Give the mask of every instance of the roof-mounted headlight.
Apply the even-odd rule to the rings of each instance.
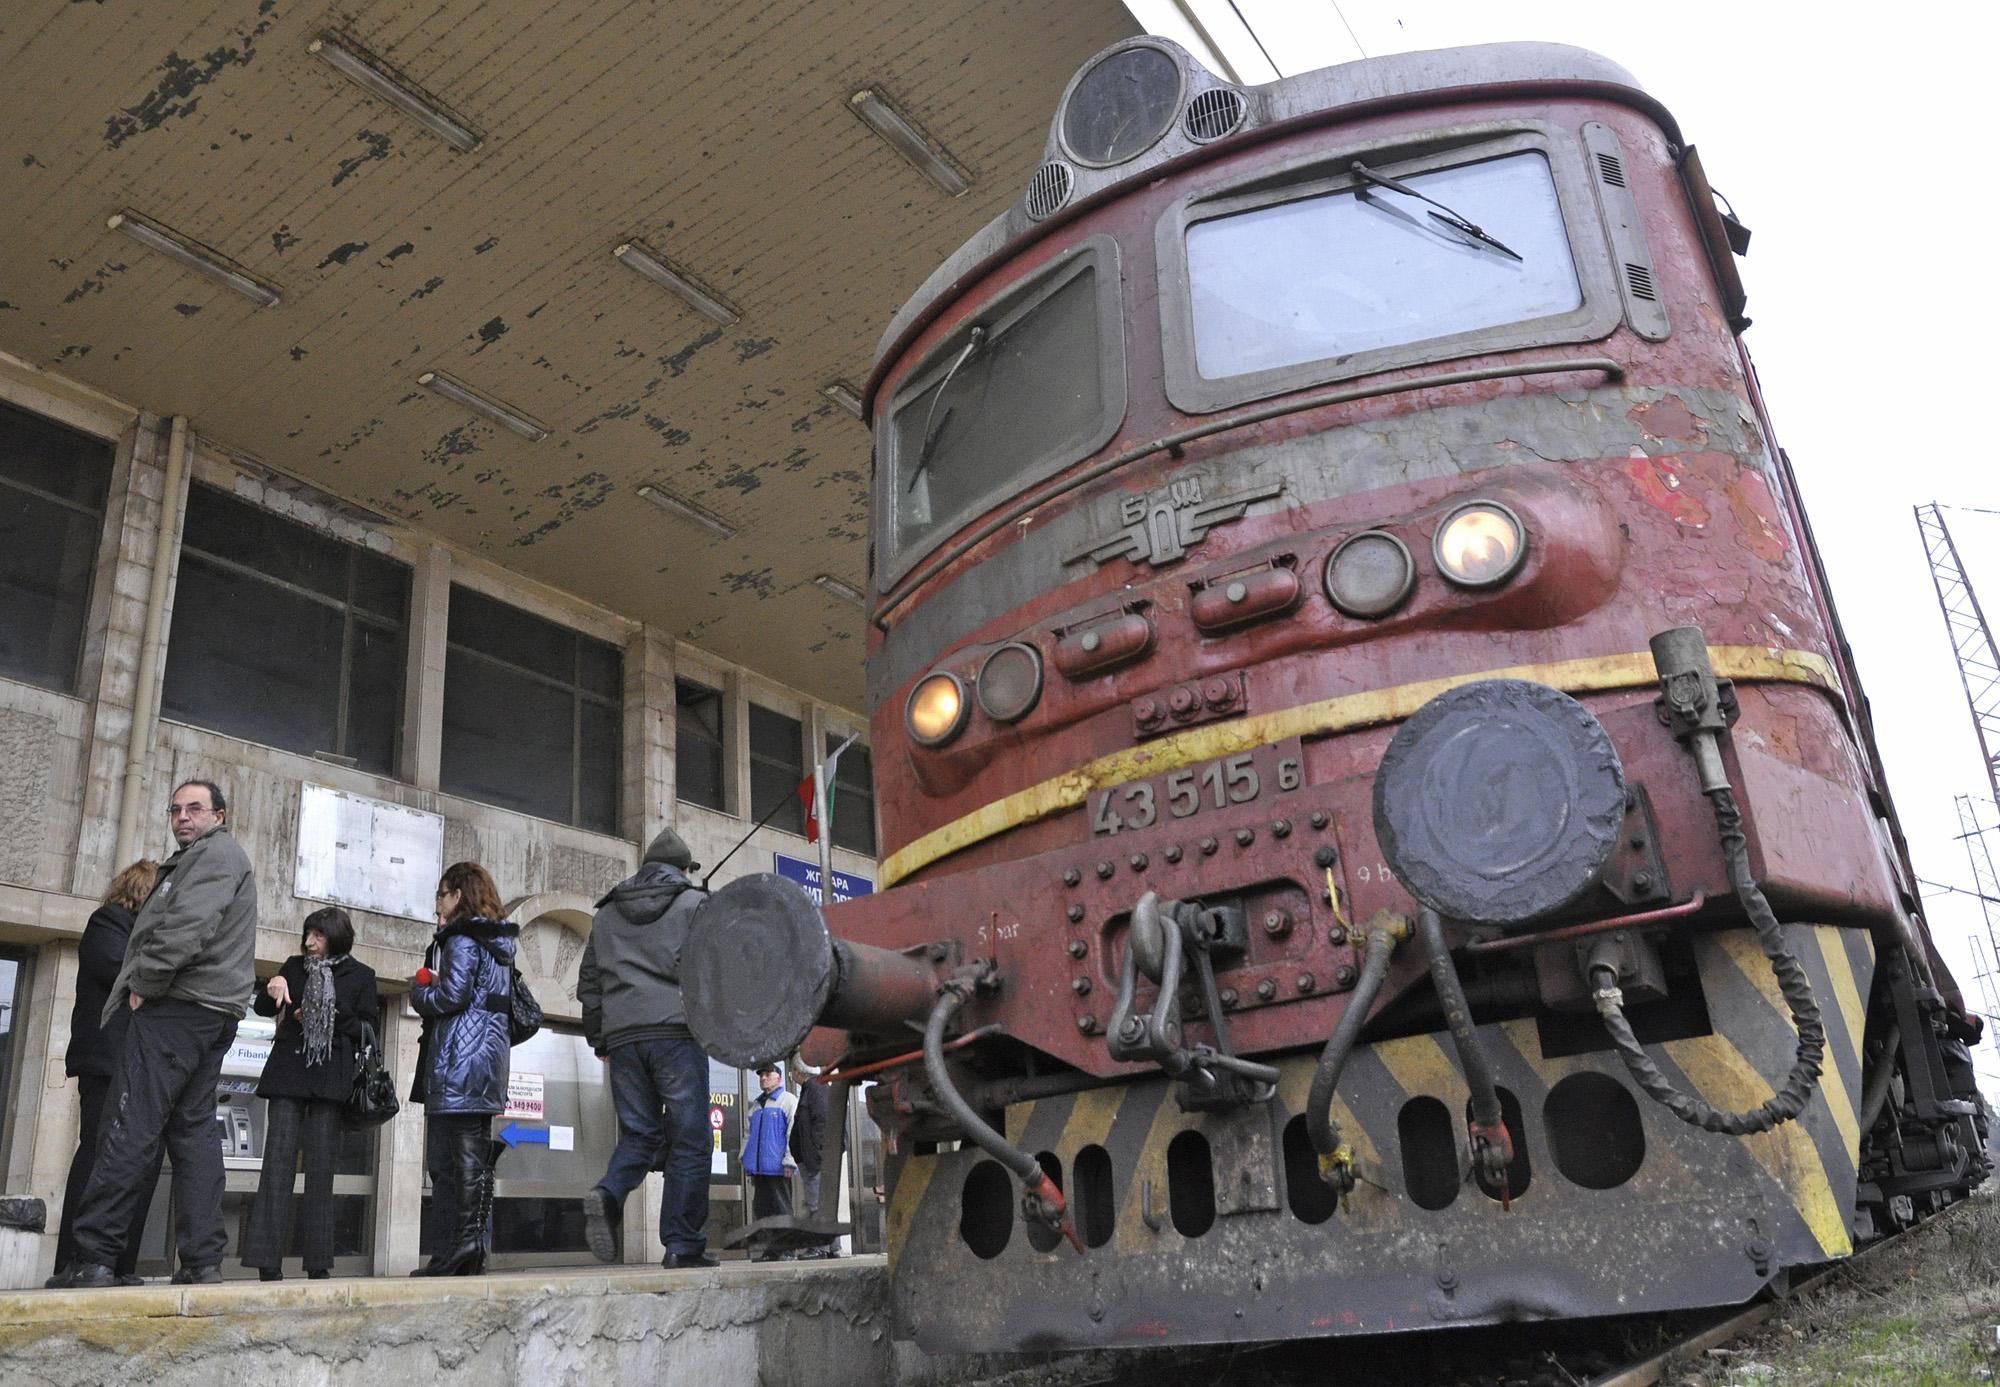
[[[1075,82],[1064,103],[1059,128],[1062,143],[1073,158],[1089,166],[1104,167],[1125,162],[1148,150],[1174,123],[1181,109],[1184,80],[1181,64],[1164,48],[1146,42],[1113,51],[1092,64]]]
[[[1508,507],[1492,501],[1471,501],[1445,515],[1434,534],[1433,557],[1443,577],[1462,587],[1485,588],[1503,583],[1519,569],[1526,555],[1526,534],[1518,517]]]
[[[906,706],[906,724],[913,739],[925,747],[942,746],[958,735],[967,721],[969,707],[962,681],[954,674],[942,672],[926,676],[913,690]]]

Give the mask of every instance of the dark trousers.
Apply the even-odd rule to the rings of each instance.
[[[305,1189],[299,1212],[299,1238],[306,1271],[330,1270],[333,1256],[334,1215],[332,1184],[341,1105],[334,1101],[275,1096],[268,1100],[264,1155],[259,1187],[251,1209],[249,1232],[240,1253],[244,1265],[277,1270],[290,1244],[294,1175],[301,1149],[304,1155]]]
[[[101,1127],[97,1156],[75,1224],[77,1261],[115,1267],[127,1243],[136,1205],[152,1196],[162,1145],[171,1156],[179,1264],[183,1269],[219,1265],[228,1243],[221,1210],[225,1176],[214,1116],[221,1063],[237,1030],[237,1018],[189,1002],[156,998],[134,1012]]]
[[[80,1100],[78,1146],[68,1174],[60,1220],[55,1267],[60,1271],[69,1267],[76,1258],[74,1226],[95,1161],[100,1133],[100,1121],[113,1078],[107,1075],[79,1075],[78,1079]],[[143,1195],[136,1203],[123,1248],[113,1269],[120,1275],[135,1275],[146,1219],[159,1174],[160,1160],[156,1155],[150,1174],[143,1182]]]
[[[752,1203],[751,1217],[753,1221],[774,1215],[790,1215],[792,1211],[792,1181],[789,1175],[769,1176],[751,1175]]]
[[[457,1164],[459,1144],[467,1133],[475,1133],[483,1140],[490,1132],[491,1117],[486,1115],[427,1114],[425,1120],[425,1168],[430,1181],[432,1200],[425,1241],[432,1257],[443,1257],[451,1251],[459,1236],[461,1183]]]
[[[600,1185],[619,1204],[655,1168],[664,1171],[660,1223],[660,1239],[668,1255],[698,1254],[705,1250],[712,1139],[707,1121],[708,1059],[695,1040],[682,1038],[639,1041],[614,1047],[609,1054],[609,1077],[620,1136]]]

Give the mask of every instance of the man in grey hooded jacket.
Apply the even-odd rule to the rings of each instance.
[[[161,866],[154,889],[137,915],[103,1017],[128,1009],[131,1014],[120,1070],[108,1095],[95,1166],[74,1224],[78,1259],[68,1284],[80,1288],[117,1285],[113,1272],[138,1200],[153,1196],[147,1174],[158,1169],[158,1150],[163,1140],[172,1161],[180,1264],[175,1283],[217,1282],[227,1239],[221,1209],[225,1176],[213,1123],[219,1070],[255,987],[256,884],[250,862],[226,826],[227,804],[218,786],[209,781],[188,781],[170,796],[170,829],[180,849]]]
[[[594,1256],[607,1263],[617,1258],[616,1230],[624,1198],[656,1167],[665,1173],[659,1231],[668,1268],[718,1265],[706,1248],[710,1138],[707,1124],[708,1060],[688,1027],[678,979],[678,957],[694,913],[707,897],[687,877],[698,868],[687,846],[670,827],[651,842],[639,871],[599,900],[580,966],[577,990],[586,1038],[596,1053],[608,1058],[613,1101],[621,1134],[604,1176],[583,1198],[587,1239]]]

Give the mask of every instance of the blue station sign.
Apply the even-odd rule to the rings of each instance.
[[[826,904],[821,887],[821,869],[818,863],[795,858],[774,852],[774,870],[777,875],[798,884],[812,901],[823,908]],[[874,893],[875,885],[872,880],[836,870],[832,874],[833,904]]]

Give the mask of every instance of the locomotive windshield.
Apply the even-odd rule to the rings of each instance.
[[[892,518],[892,551],[902,554],[971,517],[993,498],[1016,491],[1029,480],[1100,447],[1123,413],[1122,335],[1115,316],[1117,268],[1110,248],[1071,258],[962,329],[941,346],[892,408],[887,509]]]
[[[1547,158],[1537,152],[1524,152],[1477,163],[1394,179],[1359,170],[1355,187],[1205,220],[1188,228],[1186,243],[1197,369],[1207,379],[1221,379],[1536,319],[1576,309],[1583,300]]]

